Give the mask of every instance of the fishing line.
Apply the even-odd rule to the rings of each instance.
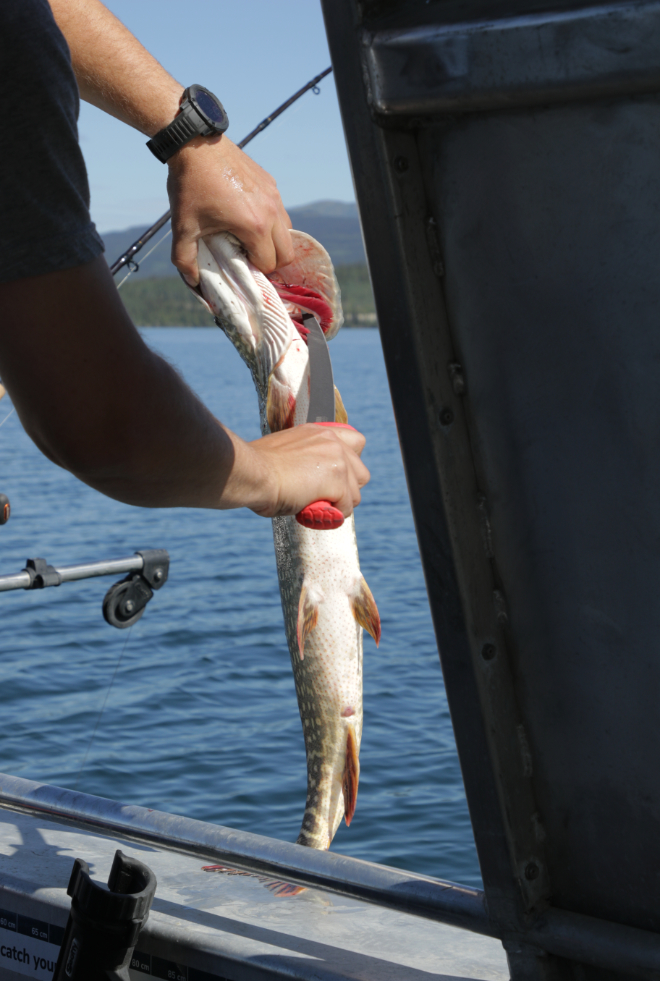
[[[132,625],[128,628],[128,632],[120,655],[115,667],[110,684],[107,690],[103,704],[98,717],[84,757],[72,788],[76,789],[81,775],[92,747],[100,722],[105,710],[109,695],[114,683],[119,668],[128,644],[132,629]]]
[[[152,247],[140,261],[143,263],[172,232],[171,227]],[[116,288],[119,290],[124,283],[133,273],[137,271],[137,268],[131,268],[129,265],[129,271],[120,282]]]
[[[12,408],[5,418],[0,423],[0,427],[2,427],[12,415],[15,411],[15,410],[14,406]]]

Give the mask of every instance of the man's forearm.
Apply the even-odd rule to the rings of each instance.
[[[151,136],[170,123],[178,110],[183,88],[99,0],[49,0],[54,17],[70,48],[73,66],[82,98],[147,135]]]
[[[282,431],[248,444],[229,431],[208,411],[173,368],[145,344],[128,317],[102,256],[87,265],[0,285],[0,308],[4,314],[0,331],[0,374],[28,433],[47,456],[102,493],[130,504],[152,507],[179,506],[218,508],[248,507],[266,516],[296,513],[313,500],[331,500],[347,515],[360,500],[360,488],[370,477],[358,457],[365,440],[358,432],[309,425]]]
[[[260,502],[254,486],[233,488],[241,470],[254,471],[255,485],[264,477],[256,463],[246,469],[243,459],[250,448],[224,429],[187,386],[173,368],[146,346],[125,312],[102,256],[89,265],[0,286],[0,305],[4,313],[0,341],[0,373],[28,433],[48,457],[100,491],[132,505],[226,507]]]

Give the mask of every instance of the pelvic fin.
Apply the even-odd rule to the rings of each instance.
[[[349,598],[353,614],[359,625],[368,631],[378,647],[381,635],[381,625],[378,610],[372,594],[363,576],[359,576],[354,592]]]
[[[266,410],[268,426],[272,433],[293,427],[296,404],[296,399],[289,389],[278,380],[273,371],[269,378]]]
[[[348,416],[339,391],[335,385],[334,391],[335,397],[335,422],[343,424],[348,424]]]

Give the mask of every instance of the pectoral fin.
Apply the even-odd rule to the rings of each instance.
[[[269,379],[267,401],[267,419],[269,427],[272,433],[293,427],[296,405],[296,399],[289,389],[276,378],[273,372]]]
[[[349,827],[355,811],[359,779],[359,763],[357,743],[353,726],[349,725],[347,729],[347,736],[345,766],[342,781],[342,788],[344,800],[344,813],[346,825]]]
[[[348,416],[339,391],[335,385],[334,391],[335,395],[335,422],[344,424],[348,424]]]
[[[373,596],[363,576],[360,576],[353,593],[350,597],[350,602],[353,614],[359,625],[368,631],[378,647],[381,635],[381,627],[379,613]]]
[[[303,584],[301,591],[299,602],[297,625],[297,636],[300,659],[304,660],[304,649],[306,638],[316,625],[318,620],[318,614],[319,602],[311,594],[307,586]]]

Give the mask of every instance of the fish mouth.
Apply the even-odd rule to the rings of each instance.
[[[316,317],[325,335],[331,330],[333,319],[333,311],[329,302],[317,291],[306,286],[281,282],[273,276],[269,278],[304,340],[306,340],[309,330],[303,324],[303,313],[309,313]]]

